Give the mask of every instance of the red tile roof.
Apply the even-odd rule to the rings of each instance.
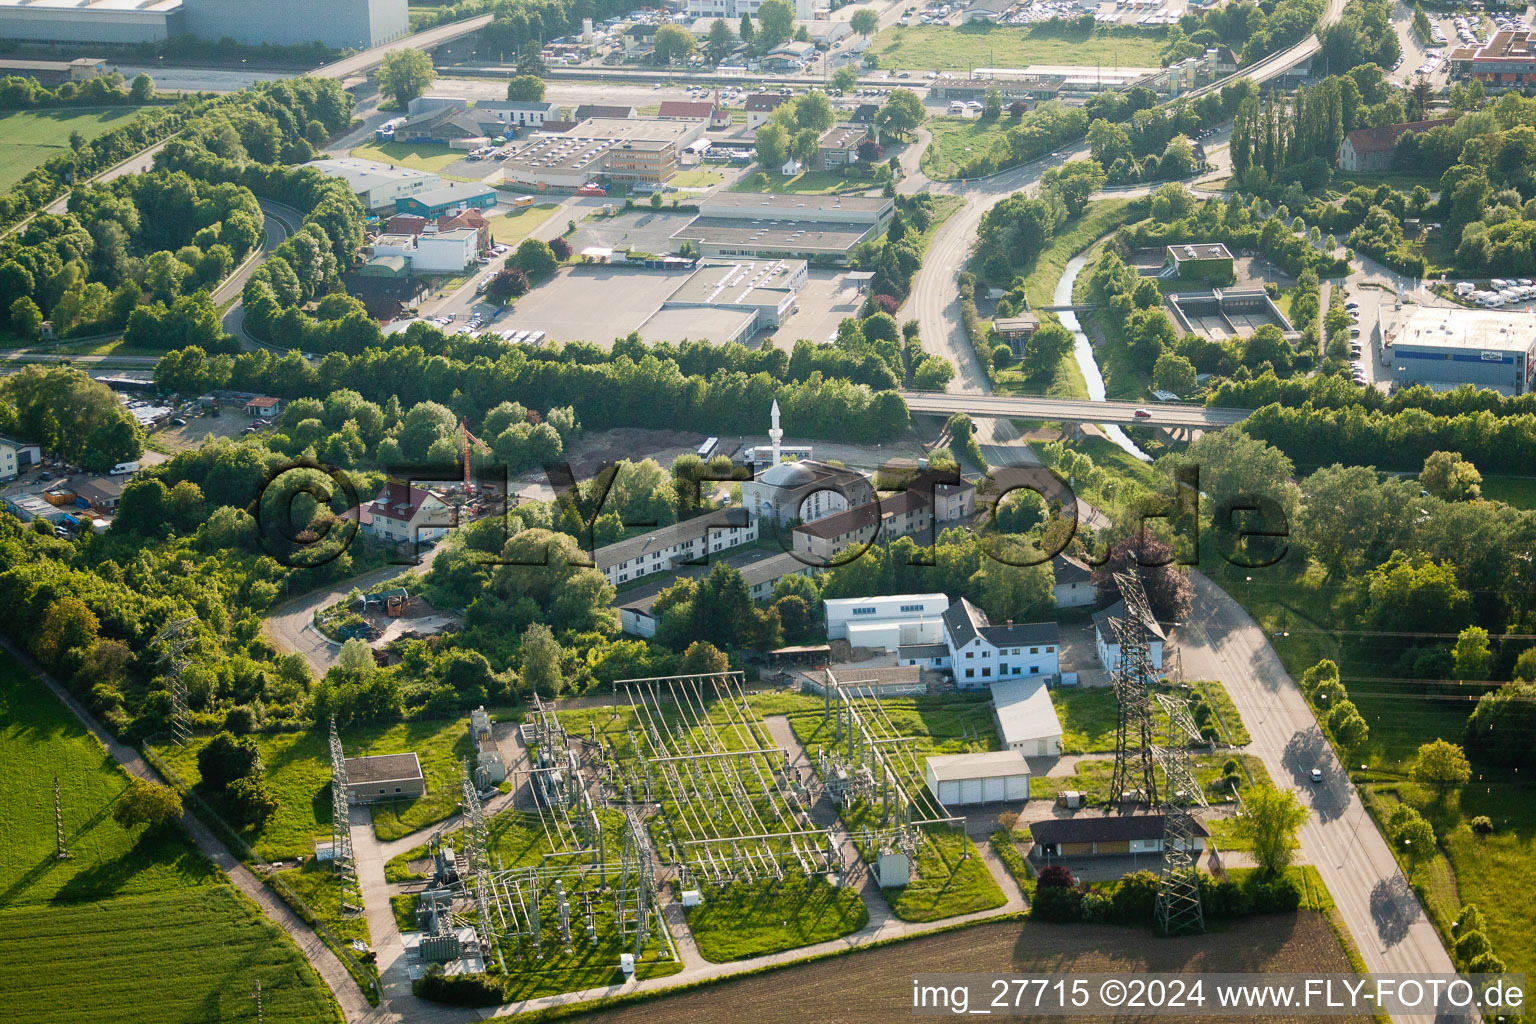
[[[663,101],[659,108],[658,116],[664,118],[690,118],[707,119],[711,117],[714,109],[713,103],[706,101],[699,102],[681,101]]]
[[[394,519],[408,522],[413,520],[428,497],[435,497],[431,492],[397,481],[389,481],[374,500],[372,506],[374,512]]]

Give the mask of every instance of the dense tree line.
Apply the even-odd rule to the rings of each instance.
[[[168,353],[157,366],[156,381],[168,390],[196,394],[222,387],[261,392],[287,399],[324,396],[348,387],[380,405],[394,398],[405,407],[447,395],[453,412],[476,421],[495,405],[510,400],[532,408],[571,407],[588,430],[623,426],[745,433],[760,430],[775,397],[795,434],[863,441],[881,440],[905,430],[910,419],[900,396],[813,373],[805,381],[785,383],[765,373],[719,370],[707,377],[686,375],[675,362],[648,352],[637,359],[619,351],[596,362],[576,363],[543,358],[522,349],[480,342],[482,351],[495,353],[466,358],[427,354],[420,343],[443,339],[431,325],[416,324],[391,348],[370,348],[355,357],[333,352],[311,365],[295,350],[282,357],[263,351],[212,357],[196,349]]]
[[[1493,390],[1466,384],[1452,390],[1435,390],[1423,385],[1398,388],[1389,395],[1375,389],[1359,389],[1334,377],[1316,376],[1281,380],[1268,373],[1246,379],[1222,381],[1206,398],[1209,405],[1245,408],[1259,408],[1273,403],[1294,409],[1309,404],[1318,409],[1342,409],[1352,406],[1392,414],[1410,410],[1419,410],[1436,417],[1486,412],[1496,416],[1536,415],[1536,393],[1514,396],[1504,396]]]
[[[1281,0],[1273,4],[1261,4],[1245,0],[1241,2],[1216,5],[1201,13],[1188,12],[1180,19],[1179,28],[1192,45],[1202,47],[1220,43],[1229,46],[1245,65],[1299,42],[1314,30],[1324,11],[1322,0]]]
[[[119,462],[137,459],[143,450],[143,436],[135,420],[110,389],[73,368],[28,366],[0,382],[0,433],[23,437],[83,468],[96,471],[106,470]]]
[[[116,71],[83,81],[65,81],[50,89],[33,77],[8,75],[0,79],[0,110],[19,110],[61,106],[94,106],[144,104],[153,100],[155,93],[153,80],[146,73],[136,76],[130,88],[125,86],[123,76]]]

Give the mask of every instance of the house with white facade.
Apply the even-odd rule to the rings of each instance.
[[[847,639],[853,647],[879,648],[893,653],[904,646],[942,642],[943,616],[949,604],[947,596],[941,593],[831,599],[824,601],[827,635],[829,639]]]
[[[41,449],[39,445],[0,435],[0,480],[9,480],[14,478],[22,471],[41,460]]]
[[[1056,556],[1052,561],[1054,580],[1053,591],[1058,608],[1079,607],[1093,604],[1097,597],[1097,589],[1092,579],[1092,571],[1086,563],[1073,556],[1063,553]]]
[[[408,261],[410,273],[414,275],[433,274],[458,274],[474,263],[480,255],[481,233],[472,226],[443,231],[425,232],[418,234],[382,234],[373,243],[374,257],[399,256]]]
[[[1112,625],[1112,620],[1127,618],[1128,613],[1124,600],[1119,600],[1093,616],[1096,649],[1101,662],[1108,671],[1118,671],[1121,667],[1121,651],[1117,636]],[[1161,626],[1150,615],[1144,622],[1150,634],[1149,654],[1153,669],[1161,670],[1163,663],[1163,650],[1166,636]]]
[[[363,534],[388,543],[424,543],[434,541],[445,535],[454,526],[454,512],[441,495],[397,481],[389,481],[374,500],[343,513],[343,518],[356,518]]]
[[[669,571],[686,562],[703,565],[709,556],[734,547],[755,542],[758,536],[758,522],[740,508],[727,508],[639,535],[599,548],[593,554],[594,562],[610,583],[616,586],[657,572]]]
[[[948,649],[949,668],[959,689],[976,689],[1000,679],[1031,677],[1054,681],[1059,675],[1059,634],[1056,622],[991,624],[984,612],[961,596],[944,613],[944,641]]]

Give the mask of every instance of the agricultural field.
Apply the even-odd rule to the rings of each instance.
[[[1145,929],[1098,925],[1052,925],[1035,922],[987,924],[851,952],[846,955],[747,977],[668,997],[609,1008],[569,1019],[575,1024],[718,1024],[722,1006],[748,1006],[753,1024],[795,1024],[807,1020],[837,1021],[841,1024],[885,1024],[911,1015],[911,976],[918,973],[964,971],[979,973],[1016,974],[1048,971],[1079,975],[1091,973],[1189,971],[1236,972],[1354,972],[1327,917],[1316,912],[1245,919],[1220,932],[1172,939],[1153,939]],[[1168,1016],[1157,1019],[1188,1024],[1212,1018]],[[1283,1024],[1300,1024],[1301,1017],[1264,1018]],[[1371,1024],[1367,1018],[1334,1018],[1354,1024]]]
[[[880,68],[968,72],[974,66],[1022,68],[1032,64],[1121,67],[1159,67],[1165,36],[1164,29],[1107,29],[1099,26],[1089,30],[1045,24],[1022,26],[975,23],[963,26],[892,26],[876,35],[868,52],[878,57]]]
[[[371,805],[375,830],[381,841],[395,840],[451,816],[458,810],[460,765],[472,752],[465,719],[361,725],[341,729],[343,747],[349,757],[416,751],[427,781],[427,794],[415,800]],[[328,731],[319,728],[306,732],[260,734],[256,738],[266,771],[266,780],[279,801],[278,813],[260,829],[244,829],[240,834],[257,855],[269,860],[300,858],[312,854],[314,839],[327,837],[330,823],[330,771]],[[160,747],[155,750],[190,785],[200,782],[196,754],[209,738],[201,736],[186,747]]]
[[[28,173],[54,156],[70,153],[70,136],[76,132],[89,141],[131,120],[143,108],[124,106],[91,110],[76,108],[49,110],[19,111],[0,116],[0,191],[8,191]]]
[[[0,993],[0,1023],[66,1019],[128,1024],[145,1020],[144,1007],[153,1006],[155,1021],[198,1022],[254,1019],[249,994],[261,978],[270,1019],[320,1023],[341,1020],[331,997],[292,941],[229,884],[176,827],[123,829],[110,813],[129,779],[63,706],[8,656],[0,657],[0,833]],[[69,860],[57,860],[52,785],[59,777]]]

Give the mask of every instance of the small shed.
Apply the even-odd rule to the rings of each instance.
[[[948,807],[1027,800],[1029,796],[1029,770],[1023,754],[1016,750],[930,756],[926,760],[926,777],[929,790],[939,802]]]
[[[413,752],[346,758],[346,765],[349,802],[364,804],[381,801],[413,799],[426,793],[426,784],[417,755]]]
[[[1030,829],[1034,844],[1031,855],[1058,856],[1104,856],[1162,852],[1165,821],[1163,814],[1111,814],[1083,813],[1071,818],[1052,818],[1032,823]],[[1194,836],[1191,843],[1193,851],[1203,851],[1208,830],[1196,819]]]

